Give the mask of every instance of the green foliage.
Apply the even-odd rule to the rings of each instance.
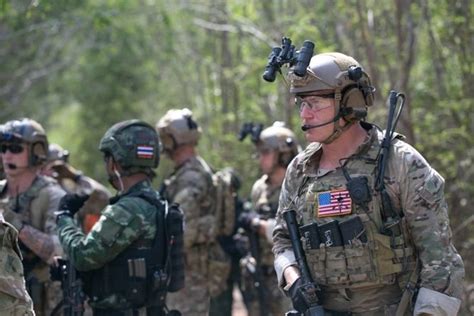
[[[261,122],[268,126],[275,120],[284,120],[297,131],[298,120],[282,76],[273,84],[264,83],[261,77],[271,46],[279,45],[283,34],[290,37],[298,48],[306,38],[315,41],[317,51],[340,51],[353,55],[363,64],[370,74],[377,89],[377,105],[370,109],[370,119],[383,126],[385,122],[386,109],[383,105],[390,89],[403,90],[407,95],[407,107],[399,127],[446,179],[446,188],[455,226],[468,216],[474,197],[473,170],[473,90],[473,3],[465,0],[419,1],[315,1],[210,1],[116,0],[82,1],[81,0],[0,1],[0,119],[5,120],[20,116],[29,116],[43,122],[51,138],[71,151],[71,161],[87,174],[105,182],[102,160],[96,146],[105,130],[117,121],[138,117],[153,124],[170,108],[191,108],[204,131],[199,147],[200,153],[216,168],[234,166],[244,180],[244,193],[248,193],[253,182],[258,176],[257,161],[251,157],[255,149],[250,142],[238,143],[236,136],[241,124],[247,121]],[[454,238],[465,253],[473,249],[460,238],[474,233],[468,225]],[[172,168],[163,161],[156,184]]]

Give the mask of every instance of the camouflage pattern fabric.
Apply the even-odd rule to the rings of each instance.
[[[261,262],[263,269],[262,274],[264,291],[267,296],[265,300],[267,304],[266,310],[269,311],[269,315],[279,316],[284,314],[291,309],[291,302],[277,287],[278,281],[273,267],[274,261],[274,257],[271,250],[273,243],[268,239],[259,237],[259,247]],[[280,193],[281,187],[271,188],[268,175],[264,175],[255,182],[252,188],[251,195],[253,209],[256,210],[263,219],[268,220],[274,218],[278,207],[278,200]],[[255,315],[259,315],[259,303],[256,298],[247,305],[248,311],[250,316]]]
[[[421,263],[420,286],[457,298],[461,297],[464,268],[462,260],[452,243],[447,207],[444,197],[444,180],[413,147],[398,139],[392,141],[391,154],[385,175],[385,184],[395,210],[404,215],[403,221],[407,238],[399,238],[394,241],[406,246],[403,256],[399,250],[390,248],[391,241],[389,237],[379,233],[382,223],[381,219],[380,198],[373,188],[374,169],[373,158],[377,153],[383,135],[373,127],[369,129],[367,140],[359,148],[356,154],[360,159],[349,159],[345,168],[352,177],[363,175],[368,177],[372,198],[366,211],[352,202],[349,209],[337,215],[329,213],[318,205],[320,194],[346,189],[346,180],[340,169],[332,170],[320,170],[318,166],[321,155],[321,147],[313,142],[290,164],[283,184],[277,216],[277,224],[273,233],[275,262],[280,287],[285,286],[282,274],[285,268],[295,264],[286,226],[282,217],[283,212],[290,209],[296,210],[300,224],[315,222],[322,224],[334,219],[340,220],[357,216],[361,218],[369,240],[367,245],[355,245],[348,247],[326,247],[322,243],[319,249],[305,249],[312,274],[316,281],[322,284],[324,295],[322,303],[326,309],[338,311],[350,311],[363,314],[370,312],[383,314],[381,310],[394,310],[387,307],[399,303],[404,282],[396,283],[410,276],[415,266],[411,263],[401,269],[404,257],[410,261],[415,256]],[[368,244],[379,245],[374,250]],[[396,258],[389,253],[398,254]]]
[[[275,218],[281,187],[275,188],[271,188],[267,174],[263,176],[254,183],[251,193],[251,197],[253,209],[261,216],[261,218],[266,220]],[[273,242],[264,238],[260,238],[260,248],[262,265],[269,266],[273,266],[274,258],[272,251],[271,252]]]
[[[216,296],[225,289],[227,277],[230,270],[230,263],[222,249],[216,240],[216,228],[214,212],[215,195],[210,168],[200,157],[192,157],[176,169],[172,175],[165,180],[167,200],[179,204],[185,215],[184,247],[186,259],[186,285],[184,289],[178,292],[169,294],[167,300],[168,308],[180,310],[183,314],[192,316],[205,315],[209,312],[210,296]]]
[[[54,243],[54,250],[50,259],[46,262],[43,261],[31,251],[25,247],[21,247],[22,249],[23,263],[26,269],[26,262],[32,262],[32,266],[28,268],[25,276],[27,287],[33,301],[36,315],[49,315],[54,308],[61,300],[62,294],[59,282],[53,282],[49,281],[49,265],[52,261],[54,256],[61,256],[63,252],[56,231],[56,226],[54,213],[57,209],[60,198],[64,195],[64,192],[54,180],[39,175],[34,181],[29,189],[18,196],[14,198],[3,198],[3,204],[11,210],[16,210],[21,216],[25,224],[29,225],[46,234],[50,235]]]
[[[11,225],[4,221],[3,217],[0,213],[0,238],[1,242],[0,249],[0,315],[27,316],[35,315],[33,308],[33,303],[26,289],[23,271],[22,258],[18,243],[18,231]]]
[[[73,258],[76,269],[80,271],[89,271],[99,269],[112,260],[134,243],[143,240],[151,242],[155,239],[156,228],[155,207],[139,197],[130,197],[126,195],[140,191],[154,191],[149,181],[144,181],[135,185],[126,192],[117,197],[118,201],[108,206],[103,210],[100,219],[86,236],[81,229],[76,226],[73,219],[65,216],[58,221],[58,231],[60,240],[68,257]],[[89,302],[93,308],[107,309],[128,308],[127,298],[115,293],[111,294],[98,302]]]

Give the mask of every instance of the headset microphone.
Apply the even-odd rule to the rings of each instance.
[[[332,121],[328,121],[328,122],[316,125],[310,125],[306,124],[301,127],[301,130],[305,132],[305,131],[315,128],[327,125],[331,123],[335,122],[335,120],[330,120]]]
[[[364,110],[354,109],[351,107],[345,107],[341,108],[338,114],[330,121],[321,124],[315,125],[308,125],[306,124],[301,127],[302,131],[306,131],[315,128],[327,125],[331,123],[336,122],[340,118],[352,114],[358,119],[360,119],[364,118],[367,114],[367,110],[363,109]]]

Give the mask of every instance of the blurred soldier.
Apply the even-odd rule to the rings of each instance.
[[[320,287],[319,302],[330,315],[456,315],[459,309],[464,269],[462,260],[452,243],[446,202],[444,196],[444,180],[413,147],[404,142],[395,134],[382,144],[384,134],[375,126],[362,121],[367,115],[367,107],[373,104],[373,89],[369,77],[355,59],[341,53],[326,53],[313,56],[303,78],[290,71],[291,93],[295,94],[305,137],[311,144],[291,162],[288,169],[281,191],[276,227],[273,234],[275,262],[280,287],[288,293],[296,310],[303,312],[308,309],[308,297],[297,267],[287,228],[281,215],[288,210],[295,210],[302,234],[303,246],[312,276]],[[381,166],[380,154],[389,151],[388,160]]]
[[[186,260],[186,287],[180,292],[170,295],[168,299],[168,305],[179,310],[185,315],[193,316],[208,315],[211,296],[216,296],[225,290],[227,278],[230,266],[222,249],[216,241],[217,234],[216,219],[214,213],[216,192],[213,184],[212,171],[205,161],[197,155],[196,147],[201,133],[200,129],[192,117],[192,112],[188,109],[174,110],[169,110],[156,124],[163,146],[164,153],[173,163],[176,170],[164,181],[163,192],[168,201],[178,203],[184,211],[186,222],[184,241]]]
[[[272,126],[265,129],[253,139],[257,140],[255,144],[259,159],[260,168],[263,174],[261,178],[256,181],[252,188],[251,196],[253,212],[243,213],[239,219],[240,225],[247,230],[258,234],[258,252],[260,267],[260,275],[262,279],[262,288],[257,290],[263,291],[263,298],[257,294],[251,295],[251,301],[246,303],[249,310],[249,315],[261,315],[263,310],[266,315],[283,315],[290,308],[291,303],[276,286],[277,282],[276,274],[273,266],[274,258],[272,251],[272,235],[281,187],[288,164],[299,153],[299,145],[293,132],[284,126],[284,122],[275,122]],[[247,273],[243,276],[245,284],[255,283],[254,277]],[[244,298],[249,298],[248,293],[244,293]],[[263,308],[259,304],[266,304]]]
[[[1,136],[1,151],[6,178],[1,187],[1,197],[5,206],[3,215],[6,221],[10,222],[19,232],[20,247],[22,251],[26,283],[27,288],[33,300],[36,315],[49,315],[53,308],[61,299],[60,284],[56,282],[49,282],[49,269],[48,264],[52,264],[54,256],[62,254],[61,246],[55,231],[56,227],[54,213],[64,192],[53,179],[38,175],[39,170],[46,161],[48,151],[48,141],[44,130],[40,124],[33,120],[25,118],[20,120],[13,120],[5,123]]]
[[[79,222],[82,227],[84,232],[88,233],[100,216],[100,212],[109,202],[111,195],[107,188],[93,179],[84,175],[78,170],[69,164],[69,152],[56,144],[50,144],[47,164],[42,170],[42,174],[55,178],[61,186],[66,192],[81,195],[89,195],[89,198],[77,214]]]
[[[18,231],[10,224],[4,221],[3,215],[0,212],[0,239],[2,246],[0,249],[0,315],[19,315],[30,316],[35,315],[33,309],[33,303],[26,289],[23,271],[22,258],[18,243]]]

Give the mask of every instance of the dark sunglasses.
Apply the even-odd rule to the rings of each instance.
[[[0,146],[0,150],[3,154],[7,152],[8,151],[10,151],[10,153],[17,154],[23,152],[24,148],[22,145],[18,144],[3,144]]]

